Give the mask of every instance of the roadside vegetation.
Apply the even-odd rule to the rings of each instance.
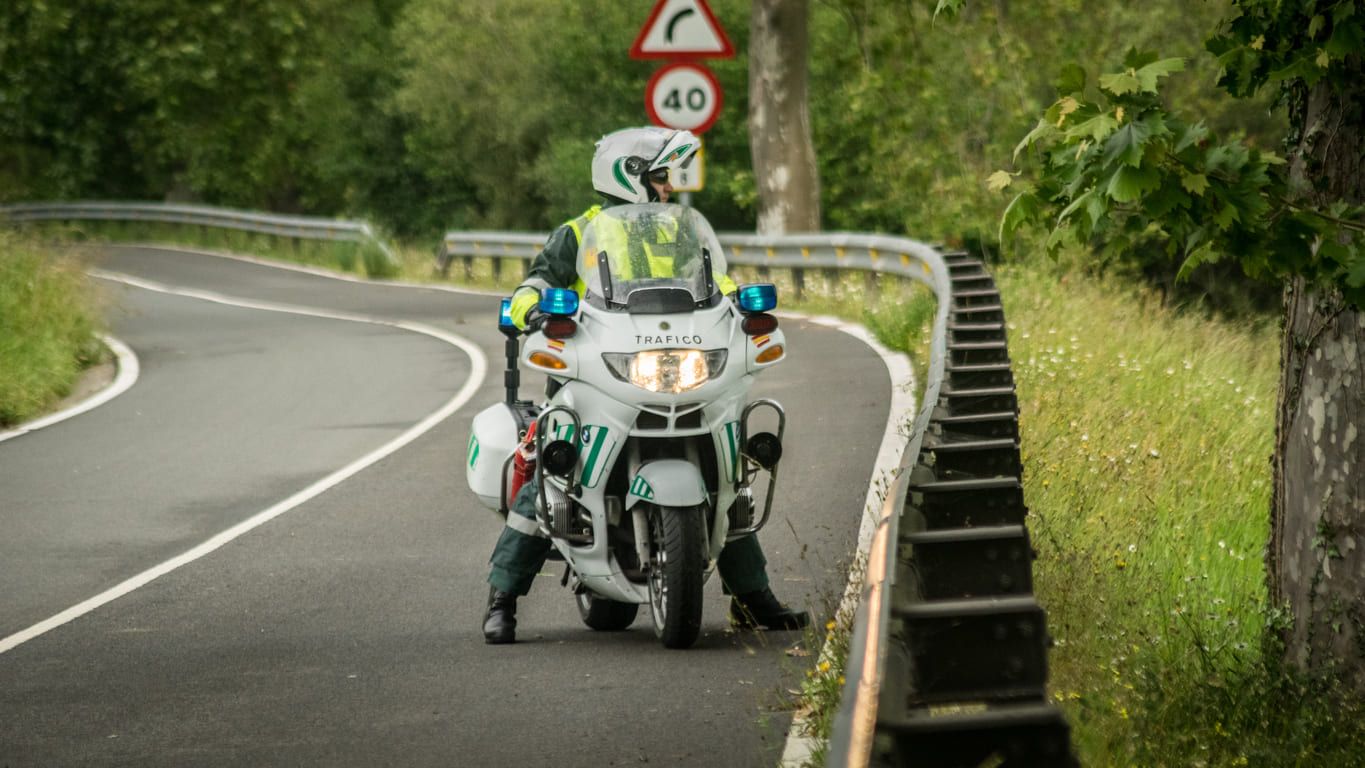
[[[1030,535],[1038,552],[1035,589],[1046,610],[1054,639],[1050,680],[1054,697],[1067,712],[1083,765],[1360,765],[1365,762],[1365,728],[1359,700],[1332,690],[1330,681],[1302,679],[1282,665],[1274,639],[1285,618],[1268,603],[1265,570],[1278,361],[1278,326],[1265,315],[1213,321],[1196,310],[1172,311],[1151,291],[1043,262],[999,268],[1019,400]]]
[[[1031,257],[992,267],[1005,303],[1011,355],[1018,394],[1029,532],[1037,553],[1034,586],[1056,644],[1050,655],[1050,695],[1066,711],[1081,764],[1103,766],[1365,765],[1365,705],[1327,680],[1285,668],[1276,636],[1286,617],[1268,603],[1263,557],[1269,530],[1270,471],[1278,361],[1278,328],[1274,315],[1240,311],[1233,317],[1211,317],[1204,307],[1171,307],[1158,292],[1129,280],[1088,273],[1082,264]],[[860,319],[889,347],[909,352],[922,373],[934,304],[926,290],[882,290],[879,304],[861,303],[852,282],[844,283],[845,299],[816,298],[797,307]],[[802,695],[816,734],[827,738],[841,667],[812,669]]]
[[[0,428],[12,426],[40,414],[69,393],[83,369],[102,360],[106,352],[95,335],[100,326],[98,301],[79,264],[71,255],[60,255],[30,239],[0,229]]]

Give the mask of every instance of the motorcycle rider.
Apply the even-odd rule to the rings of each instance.
[[[634,203],[668,202],[673,191],[668,172],[689,166],[699,147],[699,140],[691,132],[651,127],[618,130],[598,140],[591,167],[593,187],[606,199],[555,230],[533,262],[528,276],[513,293],[511,319],[521,330],[537,320],[540,291],[550,287],[572,287],[582,295],[585,289],[576,272],[577,253],[584,228],[605,207]],[[512,503],[505,526],[490,558],[490,595],[483,627],[487,644],[513,643],[515,639],[517,597],[528,593],[552,546],[535,521],[536,484],[533,480],[523,486]],[[731,595],[730,618],[736,626],[777,630],[799,629],[809,624],[809,613],[784,606],[770,590],[765,557],[754,534],[726,544],[716,562],[725,592]],[[727,296],[737,289],[726,275],[715,275],[716,287]]]

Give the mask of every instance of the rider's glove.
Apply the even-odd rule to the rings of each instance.
[[[525,317],[525,325],[523,330],[530,332],[538,331],[548,316],[540,310],[537,304],[529,310]]]
[[[525,330],[529,327],[532,312],[539,314],[538,304],[540,296],[539,290],[529,286],[525,286],[518,289],[513,295],[509,313],[513,323],[519,330]]]

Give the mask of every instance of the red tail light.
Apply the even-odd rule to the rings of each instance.
[[[778,327],[778,321],[776,317],[772,315],[764,313],[745,315],[742,324],[742,329],[746,335],[753,336],[767,334],[775,331]]]
[[[541,330],[546,337],[552,339],[564,339],[569,338],[575,335],[577,327],[576,323],[572,318],[566,317],[552,317],[545,320]]]

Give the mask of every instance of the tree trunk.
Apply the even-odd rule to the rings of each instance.
[[[1287,659],[1305,669],[1329,671],[1359,691],[1365,691],[1365,312],[1345,304],[1339,292],[1296,279],[1287,290],[1272,507],[1272,538],[1266,554],[1272,601],[1291,608],[1293,623],[1285,638]],[[1365,70],[1356,56],[1354,83],[1333,87],[1324,81],[1309,91],[1299,116],[1302,132],[1292,171],[1305,196],[1319,206],[1332,199],[1358,204],[1365,198]]]
[[[1289,660],[1306,669],[1321,669],[1336,660],[1345,666],[1341,674],[1365,690],[1365,605],[1361,604],[1365,589],[1365,386],[1365,314],[1344,306],[1338,292],[1312,288],[1297,279],[1288,294],[1278,425],[1272,541],[1268,551],[1272,598],[1276,605],[1289,605],[1294,621],[1286,643]]]
[[[813,148],[807,102],[808,78],[808,0],[755,0],[752,6],[749,51],[749,135],[758,194],[758,233],[818,232],[820,219],[818,172]]]

